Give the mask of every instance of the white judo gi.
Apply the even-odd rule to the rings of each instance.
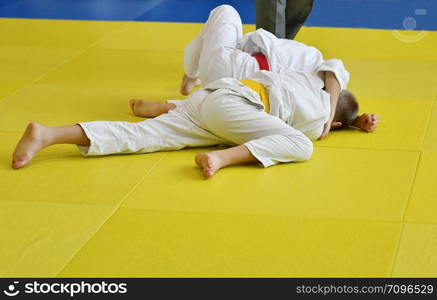
[[[258,62],[251,54],[261,53],[266,56],[271,72],[291,72],[298,71],[311,72],[332,71],[336,76],[342,90],[346,89],[350,76],[349,72],[345,68],[341,60],[337,59],[324,60],[320,51],[315,48],[296,41],[278,38],[269,32],[262,29],[243,35],[242,30],[242,22],[238,13],[232,6],[223,5],[212,10],[206,23],[201,31],[185,49],[184,56],[184,71],[190,78],[199,77],[205,86],[214,81],[221,78],[228,78],[245,79],[250,77],[259,70]]]
[[[120,153],[142,153],[180,149],[186,147],[208,146],[221,144],[232,145],[245,145],[254,156],[266,167],[282,162],[305,161],[312,155],[313,147],[311,140],[317,139],[321,134],[330,114],[330,95],[323,90],[324,83],[319,74],[300,72],[276,73],[260,71],[250,78],[264,85],[268,93],[270,108],[269,113],[264,111],[264,105],[257,93],[234,78],[226,78],[217,80],[191,95],[186,101],[181,101],[177,108],[155,118],[135,123],[98,121],[80,123],[90,141],[90,146],[79,146],[79,150],[84,156]]]

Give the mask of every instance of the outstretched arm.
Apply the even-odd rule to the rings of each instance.
[[[331,112],[327,123],[325,124],[323,132],[319,139],[322,139],[328,136],[329,132],[331,128],[331,124],[334,118],[335,113],[339,97],[341,91],[341,87],[334,73],[330,71],[326,71],[324,75],[325,75],[324,81],[325,85],[325,89],[330,95]]]

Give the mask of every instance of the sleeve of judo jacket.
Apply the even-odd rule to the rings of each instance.
[[[325,61],[317,68],[318,73],[319,72],[324,71],[330,71],[334,73],[340,85],[341,89],[342,90],[346,89],[350,78],[350,74],[346,69],[343,63],[340,59],[329,59]]]

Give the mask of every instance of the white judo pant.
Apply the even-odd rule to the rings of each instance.
[[[185,74],[192,78],[196,77],[200,78],[204,86],[218,79],[225,78],[246,79],[255,72],[260,70],[258,63],[254,57],[247,53],[237,49],[237,45],[243,36],[241,19],[238,13],[232,6],[226,5],[221,5],[210,12],[209,17],[202,30],[190,44],[185,48],[184,55],[184,66]]]
[[[252,103],[238,95],[226,89],[220,89],[213,92],[205,90],[197,91],[175,109],[158,117],[135,123],[123,122],[100,121],[79,123],[90,141],[90,146],[79,146],[80,153],[85,156],[103,155],[121,153],[146,153],[158,151],[176,150],[188,147],[208,146],[221,144],[232,145],[245,145],[254,156],[266,167],[282,162],[305,161],[311,156],[313,148],[312,142],[302,133],[288,125],[277,117],[271,116]]]

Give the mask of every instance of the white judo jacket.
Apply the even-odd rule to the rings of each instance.
[[[311,140],[315,140],[319,138],[323,132],[324,124],[328,121],[330,113],[330,94],[323,90],[324,83],[319,72],[292,72],[276,73],[265,71],[259,71],[252,75],[251,79],[259,82],[265,86],[269,95],[270,109],[269,115],[277,117],[295,129],[303,133]],[[235,92],[260,108],[264,110],[264,105],[261,100],[259,95],[236,79],[230,78],[223,78],[208,84],[205,88],[206,90],[227,89],[231,90]]]
[[[345,68],[343,62],[339,59],[332,59],[324,60],[323,56],[319,50],[313,47],[297,41],[285,39],[279,39],[271,33],[263,29],[259,29],[254,32],[249,33],[244,36],[236,47],[249,54],[262,53],[265,55],[269,63],[270,71],[275,73],[301,71],[306,72],[311,72],[332,71],[336,76],[342,90],[346,88],[350,78],[350,74]]]
[[[323,89],[323,81],[317,73],[294,72],[276,73],[261,71],[254,74],[251,78],[263,84],[267,89],[270,107],[269,113],[265,112],[263,103],[258,94],[235,78],[225,78],[212,82],[203,89],[197,91],[171,111],[158,117],[134,123],[119,121],[115,122],[103,121],[85,122],[79,123],[90,140],[90,146],[78,146],[84,156],[120,153],[146,153],[158,151],[178,150],[187,147],[199,147],[215,145],[245,145],[264,167],[283,162],[298,162],[307,160],[312,156],[313,146],[311,140],[317,139],[321,134],[330,112],[330,97]]]

